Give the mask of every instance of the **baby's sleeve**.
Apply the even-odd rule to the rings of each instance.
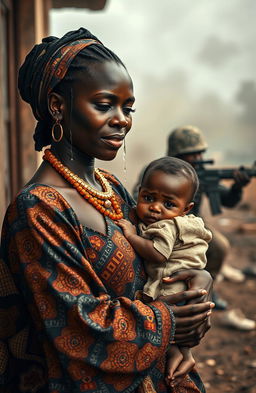
[[[177,235],[177,228],[175,222],[172,220],[163,220],[149,225],[143,232],[142,236],[153,241],[153,245],[156,250],[160,253],[167,259],[169,259],[173,249]]]

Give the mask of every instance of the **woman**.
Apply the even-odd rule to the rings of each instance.
[[[208,317],[214,304],[201,299],[211,285],[209,275],[203,271],[191,271],[178,275],[177,279],[187,279],[191,290],[145,305],[136,298],[136,292],[143,288],[145,277],[142,262],[125,238],[116,222],[122,217],[133,221],[133,200],[115,177],[94,167],[94,159],[113,160],[132,124],[131,114],[134,102],[132,81],[121,60],[88,31],[81,28],[60,38],[48,37],[28,54],[19,74],[19,88],[22,98],[29,103],[38,122],[34,136],[36,151],[50,144],[52,149],[45,151],[43,163],[7,210],[2,233],[1,296],[1,380],[6,392],[70,393],[85,392],[168,392],[164,374],[165,354],[171,342],[192,346],[198,343],[209,327]],[[195,370],[183,379],[172,391],[203,392],[203,386]],[[181,306],[170,306],[185,299],[199,304]]]

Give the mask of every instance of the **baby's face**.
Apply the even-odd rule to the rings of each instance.
[[[184,176],[182,176],[167,174],[159,170],[155,170],[148,175],[144,180],[138,196],[137,207],[137,215],[142,222],[147,225],[160,220],[169,219],[179,216],[185,215],[193,206],[193,202],[190,202],[191,192],[191,181]]]

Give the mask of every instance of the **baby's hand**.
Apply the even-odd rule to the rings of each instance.
[[[123,230],[125,236],[128,237],[131,235],[137,234],[136,225],[135,227],[132,223],[125,219],[121,219],[117,221],[116,220],[116,224],[120,226]]]

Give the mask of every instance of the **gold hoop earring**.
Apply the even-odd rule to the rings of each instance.
[[[58,119],[57,119],[53,125],[51,130],[52,138],[56,143],[57,141],[57,143],[61,141],[63,136],[63,128],[61,124]],[[55,132],[55,128],[56,126],[59,127],[60,133],[59,137],[57,138],[56,139]]]

